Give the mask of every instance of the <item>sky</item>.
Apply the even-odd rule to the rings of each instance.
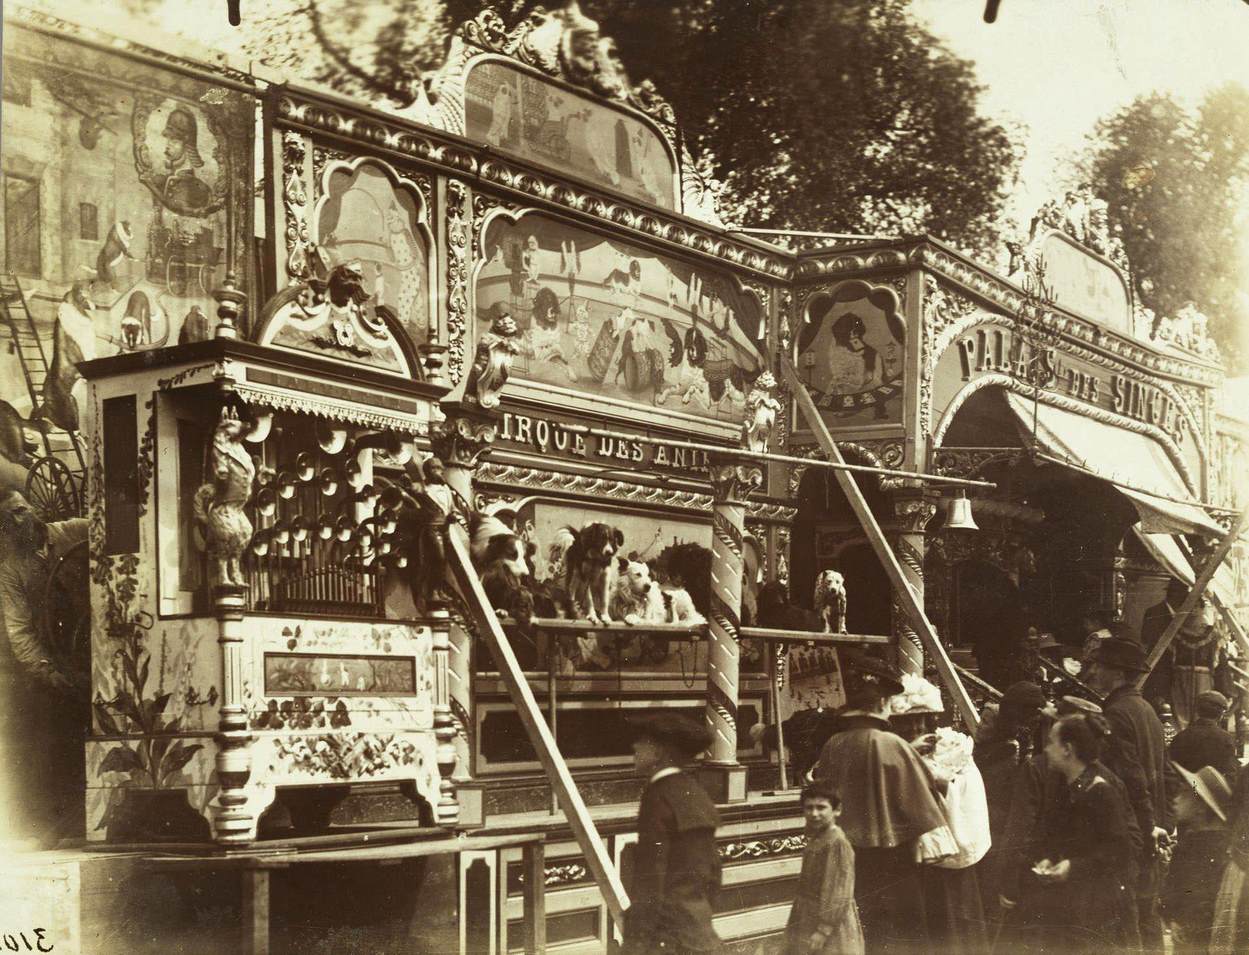
[[[1143,94],[1165,90],[1187,105],[1196,105],[1209,90],[1234,79],[1249,89],[1249,2],[1245,0],[1001,0],[996,23],[983,23],[984,0],[913,0],[912,10],[955,54],[972,61],[986,90],[981,108],[996,119],[1026,125],[1026,152],[1012,214],[1025,224],[1042,201],[1059,193],[1064,162],[1079,151],[1096,121]]]

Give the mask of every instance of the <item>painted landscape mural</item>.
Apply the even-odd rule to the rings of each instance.
[[[759,345],[763,332],[760,306],[753,296],[739,292],[733,280],[533,212],[516,220],[500,215],[485,230],[483,258],[476,285],[477,320],[485,326],[501,311],[509,312],[521,330],[523,348],[513,367],[514,377],[599,396],[721,421],[741,422],[745,409],[745,392],[766,366]]]

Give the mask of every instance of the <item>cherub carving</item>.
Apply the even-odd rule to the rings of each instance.
[[[193,512],[204,538],[206,551],[212,561],[210,582],[214,586],[247,586],[241,567],[241,556],[253,533],[253,526],[243,508],[251,496],[256,470],[255,464],[244,443],[252,427],[250,422],[240,421],[232,409],[223,409],[212,439],[208,471],[212,479],[197,490],[193,500]]]
[[[746,419],[743,425],[743,442],[747,449],[754,452],[766,452],[777,415],[783,405],[772,395],[777,383],[771,372],[765,371],[756,380],[746,398]]]
[[[482,334],[478,342],[473,364],[470,370],[465,389],[465,396],[473,396],[482,408],[492,409],[498,406],[502,389],[509,378],[512,362],[520,350],[517,325],[506,310],[502,310],[495,317],[488,331]]]

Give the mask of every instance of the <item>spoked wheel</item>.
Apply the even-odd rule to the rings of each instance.
[[[43,517],[48,523],[80,516],[82,512],[80,490],[74,475],[65,463],[55,457],[44,457],[37,460],[30,469],[27,477],[25,495],[28,501]]]

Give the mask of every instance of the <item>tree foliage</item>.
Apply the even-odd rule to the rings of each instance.
[[[1249,195],[1249,90],[1232,83],[1210,93],[1195,111],[1186,109],[1168,95],[1156,93],[1139,99],[1099,123],[1077,167],[1092,189],[1107,202],[1111,220],[1119,225],[1138,301],[1160,316],[1175,316],[1189,302],[1210,318],[1210,331],[1231,366],[1244,371],[1249,363],[1249,301],[1242,272],[1249,249],[1242,245]]]
[[[583,9],[615,40],[634,81],[650,78],[675,109],[691,151],[709,162],[715,176],[726,183],[726,214],[750,226],[880,234],[930,232],[981,255],[993,249],[998,219],[1019,158],[1006,130],[978,113],[979,87],[970,64],[955,57],[908,15],[908,0],[648,0],[583,0]],[[410,99],[412,76],[437,65],[450,28],[480,12],[482,0],[379,0],[364,5],[347,0],[276,0],[251,26],[250,54],[353,95]],[[539,5],[525,0],[502,0],[491,4],[511,26]]]

